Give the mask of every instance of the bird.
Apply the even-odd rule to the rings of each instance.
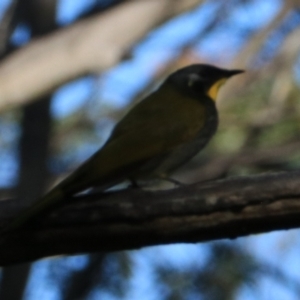
[[[73,172],[31,206],[22,212],[7,226],[8,230],[16,229],[27,225],[40,216],[67,202],[78,194],[92,188],[105,192],[108,189],[128,179],[132,181],[156,179],[168,179],[171,173],[187,162],[203,149],[215,133],[218,125],[218,114],[216,106],[216,99],[221,86],[231,77],[245,71],[238,69],[229,70],[206,64],[193,64],[179,69],[168,76],[158,89],[146,97],[130,110],[116,125],[104,146]]]

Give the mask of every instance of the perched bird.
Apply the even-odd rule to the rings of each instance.
[[[19,215],[7,228],[12,230],[27,224],[32,220],[75,195],[88,189],[95,187],[103,191],[127,179],[135,181],[140,179],[167,178],[170,173],[188,161],[204,147],[215,133],[218,123],[218,115],[215,103],[219,89],[229,77],[244,72],[240,70],[228,70],[205,64],[194,64],[175,71],[166,79],[158,89],[135,106],[116,126],[106,144],[89,159],[70,175],[30,207]]]

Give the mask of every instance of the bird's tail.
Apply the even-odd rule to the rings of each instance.
[[[35,221],[37,217],[43,216],[59,203],[63,200],[65,196],[61,188],[55,188],[28,208],[26,209],[18,215],[17,215],[15,219],[5,227],[3,231],[6,232],[12,231],[20,228],[25,227],[31,224]]]

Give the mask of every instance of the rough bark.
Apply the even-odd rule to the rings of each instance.
[[[133,249],[153,245],[175,243],[191,243],[224,238],[231,238],[275,230],[284,230],[298,227],[300,223],[300,171],[283,173],[269,174],[246,177],[232,178],[207,183],[190,185],[165,191],[126,190],[107,194],[82,196],[53,212],[41,220],[33,227],[2,235],[0,242],[0,265],[8,265],[38,259],[43,257],[64,254],[73,254],[102,251],[113,251]],[[16,210],[11,203],[6,201],[2,203],[0,219],[4,220]]]

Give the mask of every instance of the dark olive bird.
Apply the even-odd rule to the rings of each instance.
[[[229,77],[244,72],[240,70],[227,70],[204,64],[194,64],[178,70],[170,75],[160,87],[133,108],[116,126],[106,144],[87,161],[32,206],[26,210],[9,225],[7,229],[14,229],[26,224],[36,217],[50,210],[55,206],[77,194],[90,188],[96,187],[102,191],[127,179],[135,180],[153,178],[166,178],[173,171],[185,163],[198,153],[208,142],[215,133],[218,123],[218,116],[215,102],[219,89]]]

